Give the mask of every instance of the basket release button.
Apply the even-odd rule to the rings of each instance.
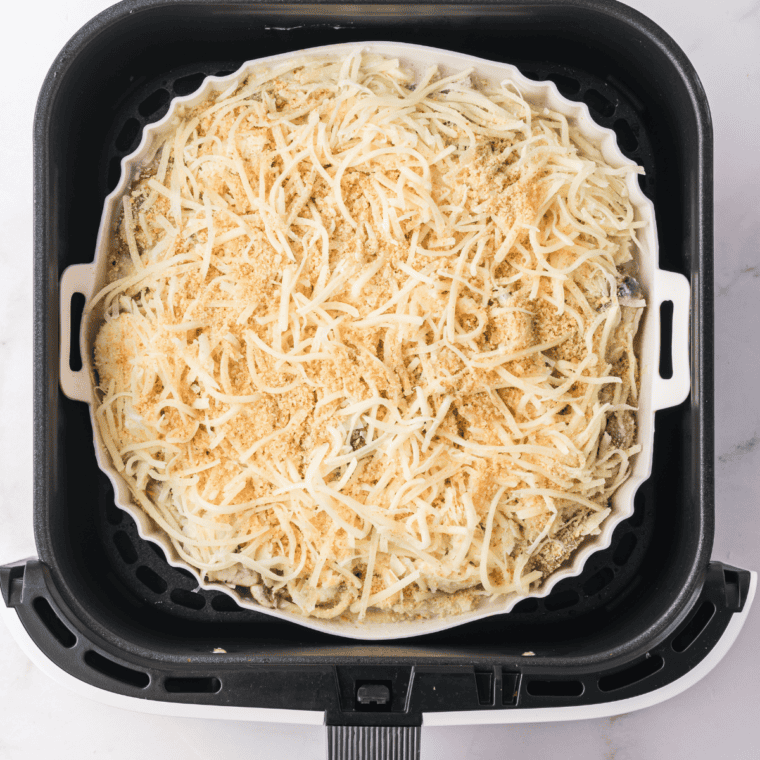
[[[369,706],[370,705],[384,706],[389,704],[391,696],[390,689],[387,685],[376,683],[367,683],[358,687],[357,692],[357,702],[361,705]]]

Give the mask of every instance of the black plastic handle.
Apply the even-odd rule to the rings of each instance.
[[[100,637],[73,613],[59,594],[50,570],[36,558],[0,567],[0,590],[5,605],[14,609],[35,645],[57,666],[82,681],[111,692],[153,700],[218,706],[271,707],[323,711],[337,757],[346,757],[347,747],[364,748],[362,757],[386,757],[366,753],[381,740],[390,739],[407,754],[420,744],[415,731],[400,730],[420,727],[424,713],[476,710],[519,710],[527,708],[600,704],[633,697],[657,690],[685,675],[707,656],[723,635],[733,615],[743,609],[750,588],[751,573],[717,562],[709,563],[700,595],[678,626],[663,640],[654,643],[644,655],[631,660],[610,662],[605,668],[586,672],[549,672],[540,655],[518,665],[508,660],[479,665],[445,665],[426,660],[414,665],[343,664],[336,661],[261,663],[225,655],[165,659],[157,652],[137,655],[127,642],[118,649]],[[346,730],[361,726],[383,727],[379,733]]]

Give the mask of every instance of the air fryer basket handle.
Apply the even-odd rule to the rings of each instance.
[[[431,662],[414,667],[400,712],[368,712],[354,709],[353,699],[340,699],[340,665],[285,663],[275,666],[223,653],[176,659],[140,655],[106,640],[80,620],[57,591],[53,575],[43,563],[32,559],[0,567],[1,615],[21,647],[40,668],[68,688],[96,700],[139,711],[180,716],[318,724],[326,719],[329,758],[345,760],[414,760],[419,757],[420,726],[528,722],[610,716],[654,705],[686,689],[715,667],[739,633],[752,604],[758,576],[714,561],[708,566],[702,591],[677,627],[642,655],[599,665],[583,673],[549,672],[539,656],[492,663],[493,681],[485,692],[477,683],[484,670],[448,667]],[[579,696],[535,697],[535,682],[580,684]],[[350,668],[349,696],[373,669],[372,665]]]

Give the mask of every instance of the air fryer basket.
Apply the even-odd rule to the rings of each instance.
[[[92,343],[101,319],[102,302],[82,318],[79,343],[83,368],[76,372],[70,368],[70,304],[73,293],[80,293],[90,300],[105,283],[109,262],[114,255],[111,241],[121,209],[121,199],[135,172],[153,157],[157,138],[171,125],[176,110],[207,98],[209,86],[221,93],[253,66],[274,65],[286,58],[345,54],[360,49],[399,58],[403,65],[423,70],[434,61],[449,71],[474,66],[479,76],[495,84],[511,79],[527,99],[565,114],[586,138],[599,145],[611,165],[636,165],[621,154],[614,131],[594,124],[584,101],[571,101],[559,95],[554,82],[527,80],[511,65],[489,62],[450,51],[396,42],[363,42],[309,49],[248,62],[228,77],[208,77],[192,95],[171,99],[168,113],[143,129],[138,149],[121,160],[121,175],[118,186],[106,198],[93,263],[69,266],[62,275],[60,287],[61,337],[60,386],[68,398],[90,403],[98,465],[109,477],[115,489],[115,504],[134,518],[140,537],[157,543],[172,566],[187,569],[197,579],[196,587],[227,592],[239,605],[326,633],[368,641],[424,635],[491,615],[509,612],[522,598],[516,594],[486,601],[466,613],[389,623],[310,619],[287,610],[263,608],[251,599],[250,592],[206,582],[176,552],[165,533],[137,506],[119,473],[115,471],[93,418]],[[638,440],[642,450],[632,461],[630,477],[610,500],[612,514],[602,523],[600,533],[589,540],[573,557],[526,597],[545,598],[562,579],[579,575],[590,553],[608,547],[617,524],[633,515],[635,490],[648,478],[652,460],[655,411],[680,404],[689,393],[688,329],[690,305],[690,286],[684,275],[659,269],[653,204],[643,194],[636,174],[625,178],[635,217],[645,225],[638,230],[639,253],[637,277],[648,301],[637,335],[641,380],[638,403]],[[661,378],[658,368],[660,353],[660,304],[667,300],[673,307],[673,325],[667,349],[671,349],[673,369],[671,378]]]
[[[62,670],[105,691],[164,703],[207,705],[210,718],[224,707],[285,708],[327,715],[332,754],[342,757],[356,737],[341,726],[413,727],[435,712],[492,711],[494,722],[533,708],[589,706],[636,697],[678,680],[704,659],[750,596],[750,573],[710,561],[714,521],[713,462],[712,135],[707,101],[689,61],[669,37],[645,17],[611,0],[532,0],[471,4],[418,3],[341,5],[329,3],[203,2],[196,0],[128,0],[108,10],[81,29],[56,60],[40,96],[35,127],[35,529],[39,559],[0,568],[2,594],[37,647]],[[597,123],[615,130],[624,153],[647,169],[641,187],[655,204],[662,268],[684,273],[691,281],[691,397],[682,405],[656,414],[653,476],[637,492],[634,516],[617,527],[611,547],[590,557],[581,576],[562,581],[547,598],[523,601],[510,613],[411,640],[361,643],[319,633],[236,606],[225,594],[197,589],[189,574],[168,565],[157,547],[140,539],[131,518],[114,507],[111,485],[96,465],[87,406],[65,398],[58,388],[58,281],[65,266],[91,261],[103,200],[118,180],[120,159],[136,146],[144,125],[161,117],[172,94],[187,94],[208,74],[234,71],[244,60],[312,46],[365,39],[417,42],[515,64],[526,76],[552,79],[566,97],[587,102]],[[418,752],[417,734],[403,734],[405,757]]]

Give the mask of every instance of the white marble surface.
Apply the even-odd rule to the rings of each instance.
[[[756,391],[760,374],[760,128],[760,2],[753,0],[633,0],[629,3],[650,16],[674,37],[697,67],[709,97],[715,126],[715,233],[717,438],[717,528],[713,558],[760,571],[760,395]],[[66,40],[91,17],[110,4],[107,0],[39,0],[4,5],[0,41],[0,70],[3,74],[0,138],[0,410],[3,422],[0,435],[0,563],[35,554],[32,527],[32,123],[36,95],[49,65]],[[660,706],[617,718],[571,723],[508,727],[423,729],[423,758],[562,757],[566,760],[656,760],[670,758],[741,760],[755,756],[760,708],[760,649],[760,609],[755,609],[737,643],[714,672],[686,693]],[[167,718],[127,712],[75,697],[39,673],[19,650],[4,627],[0,626],[0,760],[75,759],[92,756],[131,760],[136,757],[183,758],[291,758],[297,753],[304,760],[324,758],[323,728]]]

